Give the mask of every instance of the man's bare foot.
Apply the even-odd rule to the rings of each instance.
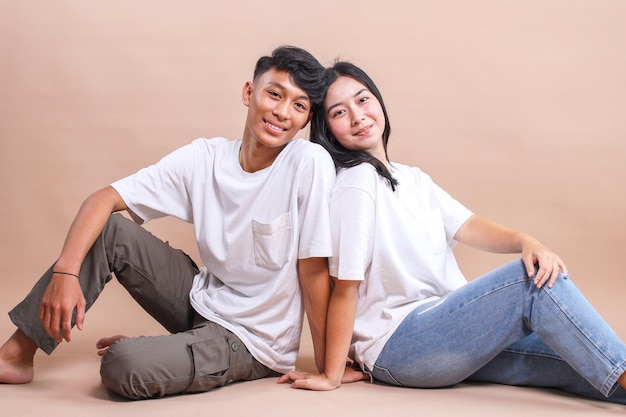
[[[104,356],[107,352],[109,347],[116,342],[121,339],[123,339],[127,338],[127,336],[121,335],[116,335],[114,336],[102,338],[96,343],[96,347],[98,350],[97,354],[100,356]]]
[[[21,384],[30,383],[34,377],[34,371],[33,360],[37,347],[21,330],[17,330],[0,348],[0,383],[13,384]]]

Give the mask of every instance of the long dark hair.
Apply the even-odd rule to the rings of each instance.
[[[311,121],[310,134],[310,140],[323,146],[330,154],[337,168],[346,168],[353,167],[362,163],[369,163],[374,166],[378,174],[387,180],[394,192],[398,183],[382,161],[362,150],[350,150],[341,145],[331,132],[326,119],[325,110],[315,112]],[[387,159],[387,146],[391,129],[388,115],[380,92],[371,78],[361,69],[352,63],[344,61],[339,61],[325,71],[324,76],[326,83],[329,87],[339,76],[347,76],[361,83],[376,97],[380,104],[384,115],[385,127],[382,135],[385,157]]]

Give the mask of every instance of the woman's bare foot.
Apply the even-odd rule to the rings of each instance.
[[[19,328],[0,348],[0,383],[13,384],[21,384],[30,383],[34,377],[34,371],[33,360],[37,347]]]
[[[625,371],[618,379],[618,384],[624,388],[626,388],[626,373]]]
[[[121,339],[123,339],[127,338],[127,336],[121,335],[116,335],[114,336],[102,338],[96,343],[96,347],[98,350],[97,354],[100,356],[104,356],[107,352],[109,347],[116,342]]]

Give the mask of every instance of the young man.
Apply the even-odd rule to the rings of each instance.
[[[292,371],[299,344],[304,302],[313,336],[316,362],[322,371],[326,312],[329,292],[329,280],[326,259],[332,253],[327,201],[335,178],[333,162],[324,149],[303,139],[293,139],[320,106],[325,86],[321,80],[324,68],[310,53],[295,47],[278,47],[272,55],[259,58],[252,81],[244,84],[242,100],[248,111],[241,140],[198,139],[170,154],[157,163],[96,192],[86,199],[72,224],[59,257],[24,300],[8,314],[18,328],[0,349],[0,383],[29,383],[34,377],[33,358],[38,348],[50,354],[61,341],[70,341],[73,324],[81,330],[85,313],[114,274],[141,306],[167,329],[171,335],[131,338],[118,336],[101,339],[97,346],[102,357],[101,374],[104,386],[130,399],[142,399],[180,393],[201,392],[239,380],[250,380]],[[193,223],[203,265],[200,269],[188,256],[145,231],[138,223],[169,215]],[[126,210],[135,222],[113,213]]]

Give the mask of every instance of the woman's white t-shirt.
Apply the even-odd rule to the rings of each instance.
[[[329,259],[330,275],[343,280],[361,280],[351,352],[351,357],[370,370],[388,339],[406,316],[421,303],[441,296],[467,283],[457,264],[452,251],[455,234],[472,213],[434,183],[429,176],[417,168],[395,163],[391,164],[391,173],[400,183],[394,193],[385,178],[380,177],[371,164],[363,163],[355,167],[339,170],[330,205],[334,256]]]
[[[297,270],[297,259],[331,256],[332,252],[328,204],[335,178],[335,171],[331,158],[323,148],[306,140],[294,139],[283,149],[271,166],[253,173],[244,172],[239,163],[241,141],[222,138],[205,139],[201,138],[171,153],[155,164],[112,184],[132,212],[145,221],[169,215],[193,224],[203,266],[194,281],[190,296],[190,303],[200,315],[225,327],[238,336],[257,360],[275,371],[283,373],[293,369],[299,345],[303,313]]]

